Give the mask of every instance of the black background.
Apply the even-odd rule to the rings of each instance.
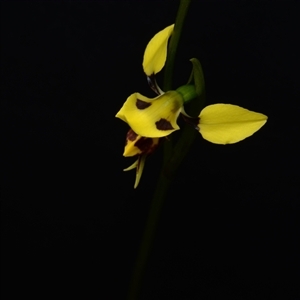
[[[138,91],[150,97],[155,97],[148,87],[141,65],[143,52],[147,43],[155,33],[174,22],[179,1],[83,1],[21,2],[1,2],[1,114],[2,124],[1,235],[1,271],[3,300],[26,294],[36,300],[47,296],[80,297],[86,299],[124,299],[161,161],[161,149],[148,159],[140,185],[137,190],[133,190],[134,172],[123,173],[122,169],[131,164],[133,159],[121,157],[128,125],[113,117],[131,93]],[[221,146],[208,143],[199,136],[178,172],[165,204],[140,299],[276,299],[299,299],[299,203],[299,123],[299,1],[198,1],[194,0],[189,10],[177,56],[174,78],[176,86],[186,83],[191,67],[188,59],[198,57],[204,69],[208,103],[233,103],[269,116],[267,124],[252,137],[235,145]]]

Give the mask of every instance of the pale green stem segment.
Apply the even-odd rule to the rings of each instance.
[[[146,268],[147,261],[149,257],[155,236],[155,234],[163,204],[176,170],[185,155],[194,138],[198,132],[192,128],[185,127],[182,132],[183,134],[175,146],[175,150],[179,150],[177,155],[173,148],[171,141],[166,141],[164,147],[164,162],[157,184],[153,197],[146,225],[135,264],[129,289],[128,300],[138,300],[142,285],[142,281]],[[172,86],[172,80],[176,51],[180,37],[185,17],[189,7],[191,0],[181,0],[177,15],[173,34],[172,34],[169,45],[167,59],[164,71],[165,73],[163,90],[166,91],[171,90]]]

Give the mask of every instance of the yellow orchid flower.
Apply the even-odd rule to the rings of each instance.
[[[156,138],[166,136],[179,129],[176,121],[181,112],[186,115],[183,106],[186,100],[186,95],[182,95],[181,91],[168,91],[165,93],[161,91],[156,82],[149,77],[159,72],[163,67],[166,60],[168,40],[172,33],[174,28],[174,23],[156,34],[150,41],[145,50],[143,62],[143,67],[145,72],[152,84],[154,90],[160,95],[155,98],[151,99],[137,93],[135,93],[128,97],[122,108],[115,116],[128,123],[131,128],[138,134],[145,137]],[[266,123],[267,119],[265,115],[247,110],[238,106],[227,104],[215,104],[207,106],[203,109],[199,116],[199,120],[197,127],[204,139],[214,143],[221,144],[235,143],[242,140],[256,132]]]
[[[147,147],[143,150],[136,145],[145,141],[151,145],[157,146],[159,138],[166,136],[179,129],[177,122],[179,115],[183,114],[185,118],[189,120],[201,134],[203,138],[213,143],[220,144],[229,144],[236,143],[250,136],[260,129],[267,122],[267,117],[263,114],[251,111],[235,105],[219,103],[207,106],[202,110],[197,118],[192,118],[187,115],[184,110],[184,104],[196,98],[197,94],[194,85],[186,85],[179,88],[175,91],[171,91],[163,92],[156,82],[154,75],[162,70],[166,62],[168,41],[174,29],[174,23],[156,34],[150,41],[146,47],[142,64],[150,86],[159,95],[151,99],[139,93],[134,93],[128,97],[116,116],[128,124],[135,136],[135,139],[131,141],[127,134],[127,142],[123,156],[130,156],[139,155],[138,160],[131,166],[125,170],[137,169],[135,188],[139,182],[143,169],[148,149]]]
[[[157,147],[159,143],[159,138],[146,138],[136,134],[131,128],[126,135],[126,141],[123,156],[128,157],[139,155],[137,159],[132,165],[122,171],[127,171],[131,170],[136,169],[136,177],[134,187],[135,188],[137,187],[140,181],[144,167],[145,163],[146,157],[154,151]]]

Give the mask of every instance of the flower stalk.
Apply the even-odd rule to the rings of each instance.
[[[151,203],[150,209],[146,223],[145,228],[139,249],[134,268],[129,288],[128,300],[138,300],[141,289],[143,277],[150,254],[159,220],[164,201],[176,170],[183,158],[182,154],[178,157],[174,156],[172,144],[172,140],[166,140],[164,143],[164,161],[155,190]],[[181,0],[177,14],[174,30],[170,40],[165,68],[163,89],[166,91],[171,90],[175,58],[177,49],[185,18],[190,4],[190,0]],[[194,137],[196,130],[191,130],[193,133],[184,138],[184,134],[189,128],[184,128],[181,139],[188,139],[187,142],[191,144]],[[181,148],[182,142],[178,141],[177,146]],[[186,150],[181,153],[187,154],[187,150]]]
[[[128,124],[130,128],[127,134],[124,152],[125,157],[134,156],[138,157],[135,163],[123,171],[136,169],[136,179],[134,189],[138,186],[147,156],[153,152],[162,141],[164,145],[164,157],[163,164],[155,190],[141,243],[134,268],[127,299],[134,300],[138,298],[142,285],[142,281],[153,244],[163,204],[178,168],[183,160],[198,133],[206,140],[212,143],[223,145],[237,143],[254,134],[267,122],[268,117],[262,113],[254,112],[236,105],[221,103],[212,104],[205,107],[205,85],[202,67],[198,59],[194,58],[190,59],[192,66],[192,71],[187,84],[172,90],[172,79],[176,52],[186,15],[190,4],[190,0],[181,0],[175,24],[171,24],[155,34],[146,47],[142,65],[150,87],[158,95],[154,98],[149,98],[137,92],[130,95],[115,116]],[[163,90],[158,85],[154,76],[165,67],[165,74]],[[176,122],[180,116],[187,123],[181,129]],[[177,132],[176,144],[172,137]]]
[[[175,22],[174,32],[173,33],[170,40],[169,45],[167,58],[164,71],[164,83],[163,88],[166,92],[166,90],[170,90],[172,89],[172,85],[174,70],[174,65],[176,53],[182,30],[185,18],[188,11],[191,0],[181,0],[179,6]]]

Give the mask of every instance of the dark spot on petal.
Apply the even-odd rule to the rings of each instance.
[[[161,119],[155,123],[158,130],[170,130],[174,129],[171,124],[168,120],[161,118],[163,119]]]
[[[126,142],[127,140],[134,141],[137,137],[138,135],[131,129],[127,132],[126,138]]]
[[[133,145],[142,151],[142,153],[147,154],[149,154],[153,152],[157,146],[157,144],[154,144],[152,138],[147,138],[143,137],[141,138]]]
[[[150,106],[151,106],[151,103],[150,103],[137,99],[136,103],[136,107],[141,110],[145,109]]]
[[[148,150],[150,146],[151,148],[152,143],[152,139],[150,138],[145,138],[143,137],[141,138],[137,141],[135,142],[134,146],[140,149],[143,153],[147,152],[147,148]]]

